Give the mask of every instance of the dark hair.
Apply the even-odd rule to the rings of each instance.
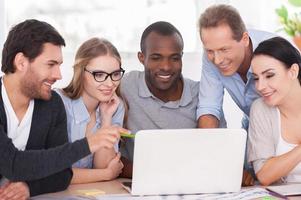
[[[145,50],[145,41],[147,37],[151,32],[155,32],[161,35],[165,36],[169,36],[174,34],[178,34],[180,37],[182,41],[183,46],[184,44],[183,39],[181,34],[177,28],[168,22],[163,21],[160,21],[153,23],[146,28],[143,32],[140,43],[140,48],[143,53]]]
[[[233,34],[232,36],[236,41],[240,41],[242,38],[243,34],[246,30],[245,24],[244,23],[238,11],[233,7],[229,5],[221,4],[219,5],[214,5],[206,9],[203,14],[201,14],[199,21],[199,29],[200,35],[203,28],[207,28],[216,27],[222,24],[227,24],[230,28],[231,29]]]
[[[286,67],[288,70],[294,63],[298,64],[299,68],[298,78],[301,85],[301,57],[300,53],[290,42],[285,39],[281,37],[274,37],[272,38],[264,41],[260,43],[253,53],[253,57],[257,55],[266,55],[276,59],[282,62]]]
[[[49,24],[45,22],[39,21],[34,19],[30,19],[18,24],[11,29],[5,42],[2,53],[2,65],[1,69],[5,74],[10,73],[14,73],[15,71],[14,60],[17,53],[22,52],[31,62],[38,56],[42,53],[44,43],[50,43],[59,46],[65,46],[65,42],[61,35],[57,31],[56,29]]]

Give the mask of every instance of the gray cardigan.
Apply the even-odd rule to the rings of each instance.
[[[63,103],[58,94],[52,91],[52,97],[49,101],[39,100],[35,100],[33,115],[30,133],[25,151],[19,151],[14,145],[11,140],[7,135],[7,121],[2,97],[1,86],[1,80],[0,83],[0,166],[0,179],[1,175],[12,181],[26,181],[29,187],[31,196],[32,196],[44,193],[60,191],[66,189],[70,183],[72,175],[71,165],[78,160],[90,154],[89,147],[86,138],[84,138],[73,143],[67,143],[68,141],[66,122],[66,115]]]
[[[251,109],[250,114],[248,142],[248,161],[252,163],[255,173],[259,171],[267,160],[275,156],[276,154],[276,150],[280,134],[280,130],[279,128],[280,124],[279,117],[279,113],[276,107],[270,107],[264,103],[262,99],[260,98],[253,102]]]

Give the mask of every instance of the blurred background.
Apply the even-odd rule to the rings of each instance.
[[[275,10],[283,5],[291,12],[300,12],[301,7],[295,7],[289,4],[287,0],[254,0],[250,1],[232,0],[119,0],[44,0],[40,1],[32,0],[0,0],[0,44],[1,50],[9,29],[14,25],[27,19],[32,18],[45,21],[54,26],[62,35],[65,38],[67,46],[63,49],[64,58],[64,62],[62,66],[62,71],[63,79],[57,82],[55,87],[63,87],[71,80],[73,72],[72,65],[75,53],[80,44],[92,37],[102,37],[111,41],[121,53],[123,66],[126,71],[135,70],[143,70],[143,66],[139,63],[136,55],[139,50],[140,38],[143,31],[148,25],[156,21],[162,20],[170,22],[178,28],[182,34],[184,39],[184,43],[183,72],[184,76],[195,80],[199,80],[201,75],[201,66],[202,46],[199,38],[197,22],[200,15],[208,6],[215,4],[229,4],[237,8],[246,24],[248,28],[260,29],[276,33],[290,40],[292,38],[283,31],[278,31],[283,27]],[[229,127],[240,127],[240,121],[241,113],[233,103],[231,98],[227,94],[224,102],[225,112]]]

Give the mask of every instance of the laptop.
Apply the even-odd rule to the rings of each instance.
[[[143,130],[136,133],[135,140],[133,166],[133,173],[131,191],[131,195],[150,195],[185,194],[208,193],[238,192],[241,188],[244,159],[247,134],[245,130],[241,129],[161,129],[159,130]]]

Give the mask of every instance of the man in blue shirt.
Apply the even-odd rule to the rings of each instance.
[[[252,78],[252,73],[250,65],[253,52],[260,42],[269,38],[273,37],[273,34],[261,31],[253,30],[247,31],[245,25],[236,9],[228,5],[215,5],[206,9],[199,19],[200,35],[204,48],[204,53],[202,61],[202,70],[199,94],[199,101],[197,111],[198,127],[203,128],[209,128],[226,127],[226,122],[224,118],[222,104],[223,106],[224,89],[226,89],[234,101],[243,112],[245,116],[242,125],[246,130],[248,126],[248,118],[251,104],[259,96],[256,91],[254,82]]]
[[[204,53],[202,61],[202,72],[200,85],[199,102],[197,111],[198,127],[205,128],[226,127],[222,106],[224,93],[224,89],[226,89],[234,101],[247,117],[249,114],[250,106],[255,99],[259,97],[256,91],[250,66],[253,51],[261,41],[265,40],[274,36],[273,34],[266,32],[254,30],[246,30],[245,25],[236,9],[228,5],[215,5],[207,9],[201,16],[199,21],[200,31],[200,35],[204,48]],[[247,128],[247,122],[242,126]]]

